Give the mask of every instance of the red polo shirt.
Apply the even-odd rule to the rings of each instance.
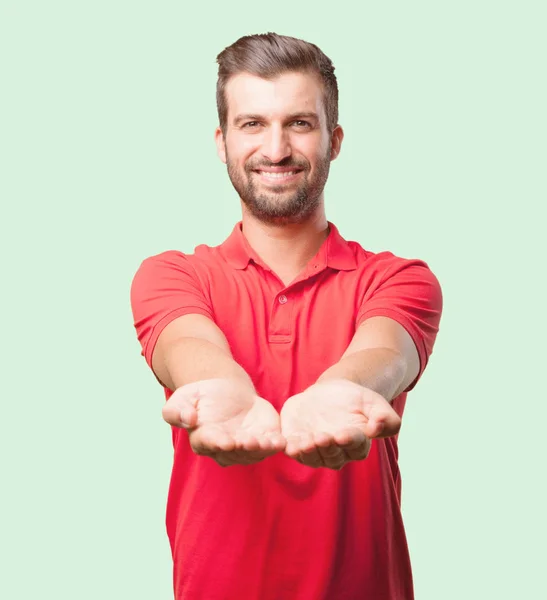
[[[174,461],[167,505],[166,525],[174,562],[174,587],[176,600],[413,600],[411,568],[400,508],[401,481],[397,461],[397,438],[374,440],[367,460],[347,464],[341,471],[308,468],[280,453],[252,466],[219,467],[211,458],[195,456],[190,447],[186,430],[173,427]],[[171,250],[144,260],[136,275],[130,292],[135,325],[147,364],[151,365],[154,346],[162,329],[173,319],[193,312],[211,318],[225,333],[235,359],[251,377],[258,392],[280,410],[284,400],[312,385],[323,371],[339,360],[361,322],[377,314],[395,319],[410,333],[417,347],[421,363],[420,374],[407,391],[413,388],[426,366],[438,330],[443,298],[438,281],[424,261],[399,258],[388,252],[374,253],[364,250],[358,243],[344,240],[331,222],[329,236],[301,275],[286,288],[249,246],[238,222],[229,238],[218,247],[198,246],[193,255]],[[393,406],[402,415],[407,392],[393,400]]]

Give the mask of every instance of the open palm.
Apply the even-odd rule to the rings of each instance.
[[[280,431],[280,422],[278,413],[268,401],[255,394],[249,386],[222,379],[213,379],[192,383],[180,388],[170,397],[163,410],[164,419],[174,425],[185,427],[189,432],[189,440],[192,448],[196,454],[210,456],[222,466],[237,464],[251,464],[284,449],[285,441]]]
[[[303,392],[288,399],[283,406],[281,413],[282,432],[287,441],[285,452],[307,466],[339,469],[352,460],[362,460],[369,454],[371,438],[396,434],[400,426],[400,419],[388,402],[376,392],[346,380],[333,380],[315,384]]]

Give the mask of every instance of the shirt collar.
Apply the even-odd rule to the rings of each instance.
[[[329,267],[338,270],[352,270],[356,268],[357,264],[352,247],[340,234],[336,226],[329,221],[328,223],[330,230],[328,236],[311,262],[319,268]],[[242,231],[242,220],[235,225],[231,234],[220,246],[221,253],[232,267],[236,269],[245,269],[251,260],[259,264],[264,264],[249,244]]]

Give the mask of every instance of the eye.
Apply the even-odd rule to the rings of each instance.
[[[243,124],[243,127],[246,128],[254,128],[258,126],[259,125],[258,121],[251,121]]]
[[[293,122],[293,125],[297,126],[299,128],[311,128],[311,124],[309,122],[302,120],[297,120]]]

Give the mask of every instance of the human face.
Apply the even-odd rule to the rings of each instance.
[[[308,73],[287,72],[269,81],[247,73],[239,74],[230,79],[225,89],[228,108],[226,131],[224,136],[219,127],[215,134],[219,156],[227,165],[229,176],[244,205],[253,216],[265,223],[282,224],[303,222],[316,213],[323,201],[323,189],[328,177],[330,163],[339,153],[343,133],[339,125],[332,133],[327,130],[322,84],[316,76]]]

